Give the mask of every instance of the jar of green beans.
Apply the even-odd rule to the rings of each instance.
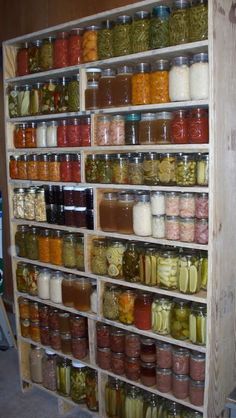
[[[146,11],[139,11],[134,14],[134,19],[132,23],[131,32],[132,53],[136,53],[148,50],[149,48],[149,32],[150,16],[148,12]]]
[[[192,5],[189,11],[189,41],[192,42],[204,40],[208,38],[208,1],[206,0],[193,0]]]
[[[113,50],[114,56],[118,56],[127,55],[131,53],[132,52],[131,45],[131,27],[132,19],[131,17],[126,15],[122,15],[117,18],[113,31]]]
[[[171,13],[169,23],[169,27],[170,45],[175,45],[187,43],[189,38],[189,0],[175,0],[173,4],[172,12]]]
[[[169,7],[164,5],[159,5],[161,6],[155,6],[152,11],[152,17],[150,22],[149,35],[150,48],[153,49],[161,48],[169,46],[169,21],[170,11]]]
[[[106,20],[102,22],[102,24],[101,28],[98,32],[97,44],[98,52],[98,59],[107,59],[113,57],[113,53],[112,30],[114,26],[114,22],[113,22],[109,20]]]
[[[72,361],[71,376],[71,383],[70,381],[71,390],[70,395],[73,401],[77,403],[84,403],[86,399],[86,382],[85,384],[86,379],[87,367],[83,364],[78,361]]]
[[[68,85],[68,111],[75,112],[79,111],[80,109],[80,78],[78,73],[77,75],[73,76],[69,82]]]

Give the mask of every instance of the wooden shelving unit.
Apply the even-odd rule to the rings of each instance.
[[[236,160],[236,117],[236,106],[235,95],[236,87],[235,66],[236,62],[235,49],[236,29],[235,6],[227,0],[209,1],[208,24],[209,30],[208,41],[203,41],[93,62],[92,67],[110,67],[125,63],[151,62],[156,59],[200,52],[209,52],[210,91],[208,100],[180,102],[153,105],[112,108],[89,112],[84,108],[85,70],[91,63],[19,77],[15,76],[15,62],[17,49],[22,42],[42,38],[57,32],[96,23],[108,18],[112,19],[121,14],[131,14],[141,9],[151,10],[153,5],[162,4],[161,0],[147,0],[95,15],[4,42],[3,46],[4,64],[4,84],[6,89],[9,84],[21,85],[45,80],[51,77],[69,76],[79,72],[81,77],[81,112],[9,118],[8,114],[7,97],[5,97],[5,126],[6,154],[7,162],[11,154],[54,152],[80,152],[82,164],[82,187],[93,187],[96,214],[98,207],[98,194],[102,191],[123,189],[204,192],[209,194],[209,245],[190,244],[177,241],[158,240],[150,237],[146,238],[128,235],[106,233],[100,230],[97,216],[95,216],[95,230],[88,230],[14,219],[12,211],[12,195],[14,187],[26,187],[31,185],[58,184],[53,182],[22,180],[11,180],[7,172],[11,219],[10,228],[11,234],[13,277],[15,296],[20,371],[22,388],[27,384],[44,388],[30,381],[28,357],[31,344],[41,345],[20,336],[18,300],[20,296],[74,313],[79,311],[35,297],[23,294],[17,291],[15,272],[17,262],[22,261],[56,270],[59,266],[17,257],[14,248],[14,236],[17,225],[24,224],[83,233],[85,240],[85,272],[61,267],[61,271],[93,279],[97,285],[98,297],[98,313],[79,312],[88,318],[90,342],[90,359],[81,361],[98,371],[99,397],[100,410],[97,416],[106,418],[104,403],[104,387],[108,376],[115,376],[113,373],[100,369],[95,363],[94,334],[96,320],[157,339],[206,353],[206,376],[204,406],[200,408],[191,405],[188,400],[177,400],[170,394],[163,394],[152,388],[148,388],[139,383],[131,382],[137,386],[203,413],[204,418],[216,418],[225,416],[224,406],[226,398],[234,388],[236,372],[235,327],[235,254],[236,242],[234,209],[236,205],[236,178],[235,174]],[[151,150],[158,152],[208,152],[210,160],[210,180],[209,187],[180,187],[97,184],[86,183],[84,170],[86,156],[91,153],[101,154],[117,151],[130,151],[135,149],[131,146],[115,147],[98,147],[92,137],[92,147],[76,148],[50,148],[14,149],[12,136],[14,124],[22,122],[62,119],[76,116],[91,115],[92,125],[97,113],[107,114],[183,109],[190,109],[194,107],[209,108],[210,132],[209,144],[198,145],[136,146],[135,151],[149,152]],[[127,282],[103,276],[99,277],[91,273],[89,263],[90,244],[92,237],[110,237],[125,239],[208,251],[208,261],[209,265],[207,293],[202,291],[195,295],[185,295],[175,291],[170,291]],[[102,296],[105,282],[149,291],[155,294],[165,295],[206,304],[208,313],[207,328],[207,346],[203,347],[162,336],[103,318],[102,311]],[[75,404],[71,400],[66,400],[57,394],[51,393],[58,398],[60,410],[65,411]],[[75,186],[77,183],[60,183],[64,186],[68,185]],[[132,383],[122,376],[117,376],[121,380]]]

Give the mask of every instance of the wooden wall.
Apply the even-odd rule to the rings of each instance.
[[[1,19],[0,30],[0,41],[9,39],[55,25],[113,8],[137,2],[133,0],[43,0],[38,1],[32,0],[14,0],[8,1],[4,0],[0,0]],[[5,282],[5,293],[4,295],[7,300],[12,300],[12,283],[10,261],[9,253],[10,245],[9,235],[8,205],[6,189],[6,166],[4,157],[5,153],[4,138],[3,113],[3,102],[1,99],[0,104],[0,133],[1,137],[0,142],[0,189],[3,194],[3,209],[4,213],[3,230]],[[3,87],[0,86],[1,92]]]

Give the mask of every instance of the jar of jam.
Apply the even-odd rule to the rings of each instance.
[[[171,122],[170,132],[171,142],[177,144],[185,144],[189,143],[189,119],[188,119],[186,110],[178,110],[174,112],[174,116]]]
[[[128,145],[135,145],[139,144],[139,122],[141,117],[140,114],[134,113],[132,114],[130,114],[126,115],[125,120],[125,144]]]
[[[64,206],[64,210],[65,224],[67,226],[76,226],[75,217],[75,207],[73,206]]]
[[[68,50],[68,45],[69,41],[68,40],[68,36],[67,32],[61,32],[57,34],[54,44],[54,68],[68,67],[69,63]]]
[[[112,351],[113,352],[120,353],[124,353],[125,347],[125,331],[118,329],[114,327],[115,328],[112,328],[110,335],[110,347]]]
[[[70,154],[61,154],[60,159],[61,160],[60,167],[60,173],[61,181],[64,182],[71,182],[72,180],[72,155]]]
[[[178,347],[174,347],[172,353],[172,369],[175,374],[182,375],[188,375],[189,373],[189,367],[190,353],[188,349]]]
[[[49,313],[49,326],[51,330],[55,331],[59,331],[60,328],[59,323],[59,313],[58,309],[56,309],[52,308]]]
[[[140,339],[139,335],[133,333],[129,333],[125,335],[125,352],[126,356],[136,358],[138,358],[140,355],[141,346]]]
[[[111,368],[111,352],[110,348],[101,348],[97,347],[97,365],[101,368],[105,370],[110,370]]]
[[[190,355],[190,375],[191,379],[199,381],[204,381],[205,379],[205,354],[196,351],[192,351]]]
[[[155,363],[143,362],[142,360],[141,364],[140,373],[140,379],[142,384],[149,387],[156,385],[156,367]]]
[[[141,346],[140,357],[143,362],[151,363],[155,363],[156,361],[156,351],[155,340],[148,338],[141,338]]]
[[[99,108],[104,108],[114,106],[114,92],[115,74],[115,70],[111,68],[107,68],[102,70],[101,76],[98,83],[98,100]]]
[[[88,339],[85,337],[73,337],[72,340],[72,355],[77,359],[83,359],[87,356],[88,352]]]
[[[129,380],[136,381],[140,379],[140,370],[141,368],[140,359],[136,357],[130,357],[126,356],[125,359],[125,375]]]
[[[200,381],[197,381],[190,379],[189,392],[189,397],[191,404],[195,405],[196,406],[202,406],[204,401],[204,390],[205,386],[204,382]]]
[[[199,108],[194,109],[190,110],[188,120],[188,126],[189,142],[197,144],[198,143],[208,143],[209,141],[209,131],[208,112],[207,110]]]
[[[114,90],[114,106],[118,107],[121,106],[127,106],[131,104],[132,94],[132,86],[131,82],[132,78],[132,71],[133,73],[132,67],[131,67],[124,65],[117,68],[117,74],[115,78],[113,86]]]
[[[151,99],[150,96],[150,77],[149,70],[150,72],[150,67],[148,63],[140,63],[135,67],[134,72],[132,76],[132,105],[143,105],[150,104]]]
[[[96,327],[96,333],[97,347],[104,348],[110,348],[110,326],[102,323],[97,322]]]
[[[130,325],[134,323],[134,306],[136,295],[136,294],[133,290],[127,289],[129,290],[124,290],[120,293],[119,298],[119,321],[127,325]]]
[[[19,310],[20,318],[21,319],[28,319],[29,317],[29,303],[28,299],[22,298],[22,297],[18,299]]]
[[[82,47],[82,33],[83,29],[81,28],[77,28],[72,30],[69,34],[68,43],[68,65],[71,66],[77,65],[81,63]]]
[[[157,388],[160,392],[165,393],[167,393],[171,391],[172,383],[172,370],[168,368],[157,368],[156,371]]]
[[[87,87],[85,91],[85,109],[88,110],[93,110],[98,108],[99,106],[99,86],[97,81],[90,81],[87,83]]]
[[[172,367],[172,345],[169,344],[164,342],[157,342],[156,345],[156,362],[157,368],[164,369],[171,369]]]
[[[16,72],[17,76],[23,76],[29,74],[29,68],[28,64],[29,56],[28,52],[29,52],[28,48],[28,44],[27,42],[20,46],[20,47],[17,53],[16,62],[16,67],[17,65]]]
[[[134,325],[139,329],[146,330],[151,330],[152,320],[151,310],[152,306],[152,294],[148,293],[139,292],[135,300],[134,309]]]

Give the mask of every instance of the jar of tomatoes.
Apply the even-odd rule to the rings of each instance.
[[[134,307],[134,323],[135,325],[138,329],[147,330],[151,329],[151,316],[152,298],[152,294],[148,293],[139,292],[135,300]]]
[[[54,68],[57,68],[66,67],[69,65],[68,52],[68,36],[67,32],[61,32],[57,34],[54,44]]]

